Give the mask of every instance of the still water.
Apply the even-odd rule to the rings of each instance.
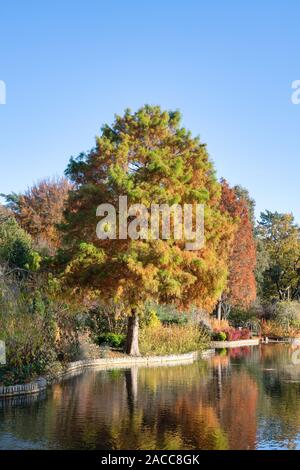
[[[208,360],[202,360],[190,364],[148,368],[136,367],[129,369],[105,371],[88,370],[59,384],[55,385],[39,396],[0,401],[0,449],[227,449],[300,449],[300,365],[295,365],[295,351],[285,345],[267,345],[251,348],[240,348],[224,351]]]

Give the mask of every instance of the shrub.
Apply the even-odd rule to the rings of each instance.
[[[187,323],[188,321],[188,317],[186,312],[182,312],[178,310],[175,306],[171,305],[162,305],[156,304],[158,305],[153,306],[153,310],[155,310],[157,316],[162,323],[168,325],[173,325],[171,324],[179,325],[183,325]]]
[[[229,341],[234,341],[250,339],[251,335],[251,331],[245,328],[241,329],[230,328],[226,334],[228,342]]]
[[[109,302],[105,303],[100,303],[89,310],[88,314],[86,318],[85,325],[89,330],[92,334],[93,339],[97,342],[100,335],[110,332],[111,333],[122,334],[126,332],[127,321],[124,315],[122,315],[123,306],[114,302]]]
[[[256,310],[256,306],[252,308],[246,310],[238,308],[232,308],[230,314],[228,318],[229,322],[235,326],[238,327],[242,326],[250,321],[257,319],[258,314],[258,310]]]
[[[240,338],[240,339],[244,340],[243,339],[247,340],[245,339],[250,339],[251,337],[251,331],[249,329],[245,328],[244,328],[239,332],[241,333]]]
[[[147,312],[147,315],[144,321],[144,325],[145,325],[150,328],[155,328],[160,326],[161,324],[161,322],[157,315],[156,311],[154,310],[149,310],[149,312]]]
[[[281,325],[277,322],[273,320],[268,320],[270,321],[263,321],[262,324],[262,334],[265,336],[277,338],[292,337],[298,337],[300,336],[300,332],[298,327],[287,326]]]
[[[251,332],[249,329],[245,328],[238,329],[230,327],[229,327],[222,331],[217,331],[215,330],[212,336],[213,340],[218,341],[226,341],[224,340],[230,341],[245,340],[250,338],[251,336]]]
[[[2,368],[0,381],[7,384],[12,382],[23,381],[45,372],[57,361],[67,361],[75,358],[78,344],[77,340],[76,319],[66,305],[52,301],[36,287],[30,287],[28,279],[23,286],[19,278],[7,275],[3,270],[0,274],[0,339],[5,341],[7,364]],[[33,277],[30,282],[34,284]]]
[[[269,306],[269,315],[267,316],[268,320],[262,320],[261,325],[263,335],[267,336],[280,338],[281,337],[296,337],[300,335],[300,301],[280,301]]]
[[[205,330],[209,335],[212,331],[210,316],[205,310],[192,306],[186,311],[181,310],[171,304],[158,304],[154,302],[148,302],[145,306],[145,310],[140,322],[141,326],[148,326],[150,321],[158,321],[165,325],[181,325],[192,324],[199,327],[203,330]]]
[[[227,334],[224,332],[215,332],[214,334],[213,332],[212,339],[215,341],[225,341],[227,338]]]
[[[32,250],[32,244],[31,237],[21,228],[13,217],[0,213],[0,263],[7,263],[10,267],[24,269],[32,269],[34,270],[38,268],[41,260],[40,256],[36,252]]]
[[[281,326],[285,328],[296,327],[300,328],[300,302],[296,301],[281,301],[276,304],[275,309],[273,315],[273,319]]]
[[[200,329],[195,327],[194,325],[161,325],[154,328],[144,327],[140,333],[140,350],[143,355],[157,355],[180,354],[203,349],[208,344],[209,338],[207,334]]]
[[[126,337],[124,334],[108,333],[102,333],[98,338],[98,344],[102,345],[103,344],[116,348],[120,348],[124,346]]]

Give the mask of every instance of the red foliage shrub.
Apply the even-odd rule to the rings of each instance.
[[[237,329],[231,328],[226,332],[227,339],[228,341],[232,341],[243,340],[249,339],[251,334],[249,330],[245,328],[240,330],[241,329]]]
[[[220,333],[225,333],[226,335],[226,340],[228,341],[232,341],[245,340],[250,339],[251,335],[251,333],[249,329],[245,328],[241,329],[237,329],[232,327],[224,328],[220,328],[216,327],[212,330],[215,336]]]

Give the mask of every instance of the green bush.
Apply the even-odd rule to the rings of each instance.
[[[125,334],[127,326],[127,319],[123,314],[124,310],[123,306],[114,302],[109,302],[105,303],[100,303],[89,310],[88,314],[85,319],[85,325],[92,334],[93,339],[97,342],[100,335],[107,333]]]
[[[279,325],[284,328],[289,328],[291,327],[296,328],[300,328],[300,302],[296,301],[281,301],[276,304],[272,319]]]
[[[246,328],[250,329],[250,331],[257,335],[259,335],[261,331],[261,320],[259,319],[263,316],[262,310],[263,312],[262,306],[258,303],[247,310],[238,308],[232,308],[228,318],[229,324],[236,328],[239,327]]]
[[[167,325],[171,325],[173,324],[178,325],[182,325],[187,324],[188,320],[189,320],[187,312],[183,312],[177,309],[174,305],[164,304],[158,304],[150,302],[145,306],[144,318],[142,320],[141,324],[147,324],[149,315],[151,316],[154,312],[160,322]]]
[[[242,326],[249,321],[253,321],[252,320],[257,318],[257,314],[254,308],[246,309],[237,308],[233,307],[230,312],[230,313],[228,317],[228,321],[234,326],[239,327],[237,326]]]
[[[147,327],[154,328],[160,325],[161,323],[160,319],[159,318],[155,309],[149,309],[148,311],[147,309],[146,315],[141,319],[140,323],[141,327],[145,326]]]
[[[36,270],[39,266],[41,259],[37,252],[33,251],[31,237],[22,229],[14,218],[6,214],[0,213],[0,263],[6,263],[10,266],[15,268]]]
[[[120,348],[124,346],[126,337],[124,334],[108,333],[104,333],[98,336],[98,344],[101,345],[105,344],[114,348]]]
[[[217,333],[213,333],[212,338],[215,341],[226,341],[227,337],[226,333],[224,332],[215,332]]]

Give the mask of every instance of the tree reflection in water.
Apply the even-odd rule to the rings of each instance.
[[[148,368],[135,366],[130,369],[105,371],[87,370],[80,375],[55,385],[47,391],[47,398],[18,405],[0,406],[0,447],[24,448],[33,446],[43,448],[112,449],[244,449],[267,448],[296,448],[299,444],[300,416],[300,368],[291,363],[292,349],[284,345],[269,345],[258,347],[222,351],[207,361],[198,361],[191,364]]]

